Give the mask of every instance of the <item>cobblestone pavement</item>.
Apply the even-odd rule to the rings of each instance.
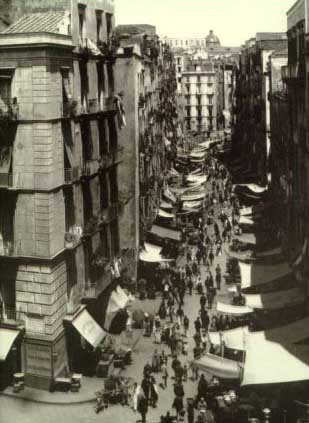
[[[124,406],[111,406],[105,411],[101,412],[97,415],[94,411],[94,403],[57,405],[41,404],[31,402],[18,399],[0,396],[0,422],[7,423],[32,423],[38,421],[41,423],[67,423],[72,422],[77,423],[81,422],[88,423],[103,421],[106,423],[124,423],[139,421],[141,417],[128,407]],[[159,351],[165,350],[166,353],[170,353],[165,344],[159,345],[153,344],[153,338],[148,338],[142,336],[136,346],[133,356],[133,363],[122,374],[126,376],[132,376],[137,382],[141,382],[142,376],[143,368],[147,359],[151,359],[152,353],[156,347]],[[172,410],[171,406],[174,398],[173,391],[173,379],[168,378],[168,386],[166,390],[159,388],[159,399],[157,408],[150,408],[147,417],[147,423],[157,423],[160,419],[160,415]],[[189,344],[189,355],[180,357],[183,363],[188,362],[193,359],[193,342],[194,322],[200,308],[199,297],[195,292],[191,297],[186,293],[184,310],[190,320],[190,327],[188,336]],[[154,313],[158,308],[161,298],[154,300],[146,300],[142,302],[141,306],[149,312]],[[225,272],[226,256],[224,250],[222,255],[215,258],[212,268],[213,277],[215,274],[215,267],[219,262],[222,270],[222,276]],[[184,385],[186,397],[193,397],[196,393],[197,383],[189,380]],[[228,294],[223,279],[220,292],[218,292],[217,299],[226,298]],[[205,280],[206,272],[204,266],[201,266],[201,272],[202,280]],[[178,262],[181,265],[185,263],[184,257],[179,257]],[[159,373],[156,378],[158,384],[162,381]],[[172,369],[169,369],[169,376],[173,375]],[[91,389],[91,384],[88,384],[87,389]],[[218,211],[218,205],[216,208],[216,216]],[[93,392],[98,389],[94,387]]]

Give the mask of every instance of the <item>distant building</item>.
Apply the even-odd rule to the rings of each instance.
[[[216,99],[217,82],[216,71],[213,63],[207,60],[189,60],[182,74],[182,96],[184,104],[184,109],[185,129],[190,131],[191,130],[200,132],[205,131],[211,131],[216,128],[217,122],[217,97]]]

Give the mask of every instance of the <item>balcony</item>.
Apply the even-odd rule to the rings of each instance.
[[[81,177],[82,179],[86,179],[86,178],[90,177],[91,173],[91,168],[89,163],[84,163],[81,169]]]
[[[67,249],[74,249],[80,242],[83,235],[83,231],[81,227],[76,225],[71,228],[70,231],[65,233],[64,238],[64,247]]]
[[[16,179],[13,174],[7,173],[0,173],[0,188],[15,188],[13,187],[17,185],[13,183],[16,182]],[[15,179],[15,181],[13,180]]]
[[[100,111],[104,112],[115,112],[116,110],[116,105],[115,100],[113,96],[109,96],[111,97],[105,97],[103,100],[103,110]]]
[[[289,81],[291,82],[299,80],[303,80],[305,76],[305,73],[302,66],[301,67],[300,63],[294,63],[296,64],[292,64],[285,66],[284,65],[281,69],[281,73],[283,81]]]
[[[71,184],[79,179],[79,167],[75,167],[68,169],[64,169],[64,180],[65,184]]]
[[[13,257],[15,256],[15,252],[16,250],[14,241],[3,241],[1,246],[0,249],[0,257]]]
[[[24,322],[22,319],[22,313],[14,307],[4,305],[3,308],[2,313],[0,316],[0,324],[24,324]]]
[[[0,108],[0,124],[5,123],[13,123],[17,121],[19,117],[19,105],[16,103],[12,104],[2,104]]]

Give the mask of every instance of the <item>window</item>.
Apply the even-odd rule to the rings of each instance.
[[[208,98],[208,104],[211,105],[213,104],[213,95],[209,95],[207,96]]]
[[[190,108],[187,108],[187,117],[191,117],[191,113]]]
[[[197,77],[197,83],[201,84],[199,83],[201,83],[201,78],[199,74]]]
[[[11,91],[12,84],[13,72],[10,70],[1,70],[0,73],[0,108],[3,109],[7,109],[7,107],[11,104],[12,96],[12,89]]]
[[[99,119],[98,122],[99,141],[99,152],[101,156],[108,153],[108,144],[106,135],[106,131],[105,120],[103,119]]]
[[[96,10],[96,24],[97,36],[97,40],[98,42],[101,41],[102,29],[102,21],[103,11],[101,10]]]
[[[182,78],[180,77],[178,77],[178,83],[181,83]]]
[[[113,15],[109,13],[106,13],[106,22],[107,34],[107,38],[109,41],[112,31],[112,19]]]
[[[79,61],[80,80],[81,100],[81,104],[83,112],[87,113],[88,107],[88,95],[89,85],[87,67],[87,63],[83,61]]]
[[[100,201],[101,209],[105,209],[109,207],[109,193],[108,176],[107,172],[104,172],[104,173],[100,175],[99,183],[100,185]]]
[[[190,82],[190,77],[186,77],[187,84],[188,83]]]
[[[209,83],[212,83],[212,77],[209,75],[207,79],[208,84]]]
[[[110,117],[108,120],[109,138],[109,142],[110,150],[112,151],[116,151],[118,144],[118,142],[117,131],[114,117]]]
[[[103,110],[103,104],[105,87],[104,72],[104,68],[103,63],[99,62],[98,64],[97,62],[97,75],[98,95],[98,99],[100,107],[100,110]]]
[[[66,232],[70,232],[68,231],[75,225],[76,221],[75,216],[75,212],[74,195],[72,186],[71,186],[64,191],[65,214],[65,224]]]
[[[81,40],[83,40],[85,36],[85,28],[86,10],[86,5],[82,4],[78,4],[78,8],[79,24],[79,36]]]
[[[187,105],[190,105],[190,96],[187,96],[186,101],[187,101]]]
[[[89,182],[85,182],[82,186],[83,200],[83,205],[84,221],[85,225],[93,216],[93,204],[91,191]]]
[[[181,73],[182,69],[181,67],[178,67],[178,73]]]
[[[114,76],[113,67],[111,63],[107,64],[107,73],[108,91],[108,95],[111,96],[113,95],[114,91]]]
[[[63,111],[66,115],[67,114],[69,105],[72,99],[72,91],[69,73],[69,69],[61,69],[62,79],[62,83],[63,103]]]
[[[93,149],[92,142],[91,129],[90,124],[88,120],[85,120],[80,123],[82,145],[83,161],[87,161],[92,159]]]
[[[190,84],[186,84],[187,93],[190,93]]]
[[[181,58],[177,58],[177,64],[180,65],[181,63]]]
[[[109,242],[108,231],[108,226],[106,225],[104,225],[101,230],[100,234],[100,238],[103,252],[104,256],[105,257],[109,260],[111,257]]]
[[[111,235],[111,252],[113,257],[115,257],[119,252],[119,233],[118,222],[119,221],[115,220],[111,223],[110,227]]]
[[[117,168],[115,165],[110,171],[109,175],[110,181],[110,191],[111,201],[112,203],[116,203],[118,200],[118,193],[117,174]]]

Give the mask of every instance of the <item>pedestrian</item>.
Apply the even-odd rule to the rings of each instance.
[[[182,416],[183,408],[183,401],[182,397],[180,397],[176,396],[173,403],[173,408],[175,408],[176,413],[176,417],[178,423],[180,417]]]
[[[207,335],[205,331],[203,330],[201,334],[201,341],[202,349],[205,351],[207,347]]]
[[[188,378],[188,369],[186,363],[183,368],[183,381],[186,382]]]
[[[142,391],[140,391],[137,401],[137,410],[141,415],[142,423],[146,423],[146,418],[148,410],[148,401]]]
[[[162,371],[162,375],[163,383],[164,388],[167,388],[167,381],[169,374],[168,376],[167,364],[164,362],[161,367]]]
[[[175,380],[177,375],[177,370],[180,365],[181,367],[181,363],[180,361],[177,357],[176,355],[172,361],[171,366],[174,372],[174,373]]]
[[[193,287],[193,283],[192,278],[190,275],[188,278],[187,276],[187,286],[189,291],[189,295],[192,296]]]
[[[177,313],[178,323],[180,327],[183,323],[184,316],[184,312],[181,306],[179,306],[177,310]]]
[[[217,290],[220,290],[221,284],[221,273],[217,273],[216,276],[216,282]]]
[[[157,406],[158,398],[158,390],[155,378],[152,376],[151,375],[151,379],[150,384],[151,382],[150,391],[150,402],[153,408],[154,408]]]
[[[200,305],[202,310],[205,308],[206,304],[206,295],[205,297],[204,292],[200,297]]]
[[[209,259],[211,267],[213,265],[214,257],[214,256],[213,250],[212,247],[209,253]]]
[[[150,375],[143,377],[143,379],[141,385],[143,393],[147,401],[151,400],[150,399],[151,386]]]
[[[189,327],[190,322],[188,317],[186,314],[183,319],[183,323],[184,337],[187,337],[187,335]]]
[[[195,329],[196,333],[199,333],[201,328],[201,322],[199,316],[198,316],[196,320],[194,322]]]

